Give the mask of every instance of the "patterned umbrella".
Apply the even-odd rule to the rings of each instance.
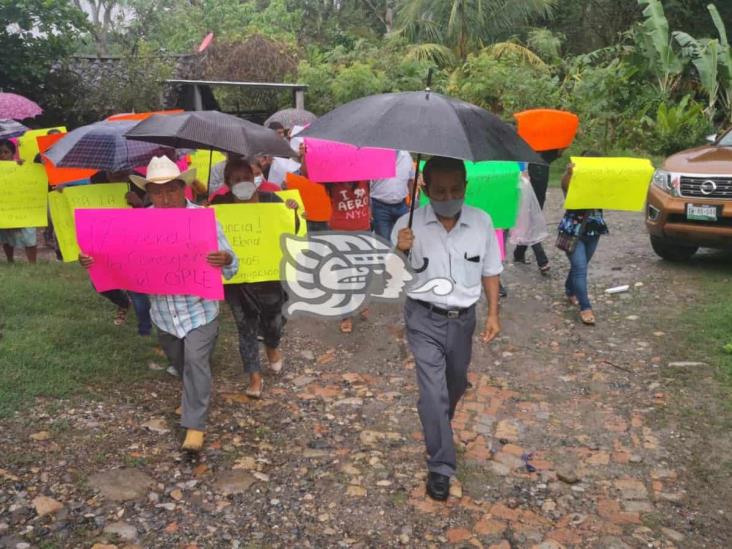
[[[295,126],[305,126],[313,122],[317,117],[312,112],[302,109],[288,108],[276,112],[265,121],[264,126],[268,126],[272,122],[278,122],[282,124],[284,128],[289,129],[293,128]]]
[[[67,167],[90,168],[115,172],[129,170],[137,166],[146,165],[153,156],[159,156],[170,152],[171,148],[156,144],[129,140],[124,137],[125,133],[138,123],[134,121],[123,121],[115,122],[104,121],[80,127],[70,132],[56,143],[45,153],[46,157],[58,167]]]
[[[0,119],[10,119],[21,120],[27,118],[32,118],[44,112],[36,103],[20,95],[12,93],[0,93]]]
[[[11,119],[6,119],[4,120],[0,120],[0,139],[6,139],[14,137],[19,137],[29,129],[22,124]]]

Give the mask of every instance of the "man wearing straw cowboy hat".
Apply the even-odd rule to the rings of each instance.
[[[160,344],[171,363],[181,375],[183,382],[181,425],[188,430],[181,449],[196,452],[202,450],[205,426],[211,391],[210,361],[218,334],[218,302],[191,295],[150,295],[152,321],[158,327]],[[165,156],[153,158],[148,165],[146,178],[131,174],[130,178],[135,185],[147,192],[154,208],[195,208],[199,207],[186,200],[184,190],[186,185],[191,185],[195,177],[195,169],[190,169],[182,173],[175,163]],[[230,279],[237,273],[239,262],[217,221],[218,250],[207,254],[207,262],[211,265],[222,269],[224,278]],[[79,260],[84,267],[89,268],[93,263],[92,257],[80,253]]]

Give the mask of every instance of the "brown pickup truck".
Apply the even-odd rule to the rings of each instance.
[[[678,153],[667,158],[655,173],[647,197],[647,212],[646,223],[653,249],[660,257],[672,261],[686,261],[701,247],[722,248],[732,248],[732,129],[718,137],[710,137],[710,144]]]

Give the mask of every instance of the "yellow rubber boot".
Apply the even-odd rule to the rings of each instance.
[[[182,450],[192,452],[199,452],[202,450],[204,439],[204,432],[202,431],[191,429],[187,429],[186,436],[181,448]]]

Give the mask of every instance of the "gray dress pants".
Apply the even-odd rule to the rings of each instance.
[[[475,306],[471,308],[456,318],[450,318],[428,309],[408,298],[405,307],[405,317],[407,340],[415,360],[419,393],[418,410],[423,429],[428,456],[427,463],[429,471],[453,477],[456,470],[456,458],[451,421],[458,403],[467,388],[467,373],[472,351],[472,338],[476,327]]]
[[[211,376],[210,363],[218,334],[218,319],[190,331],[183,339],[158,329],[159,341],[161,346],[170,362],[180,374],[183,381],[181,425],[185,428],[204,431],[205,427],[211,392]]]

